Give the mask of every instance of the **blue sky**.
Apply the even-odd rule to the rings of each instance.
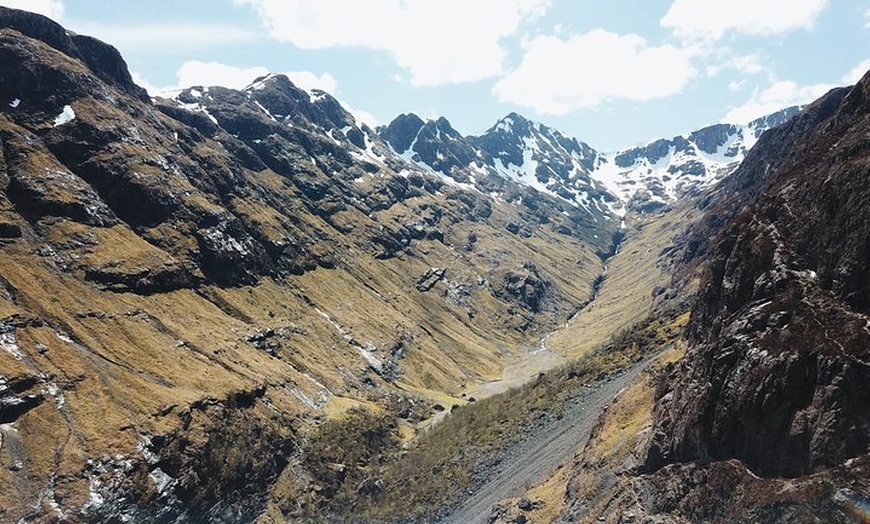
[[[383,125],[402,112],[414,112],[427,119],[445,115],[462,134],[481,133],[512,110],[554,127],[603,151],[687,132],[718,121],[739,123],[789,105],[809,102],[832,87],[853,83],[870,68],[870,0],[455,0],[117,0],[0,0],[0,4],[44,13],[76,32],[96,36],[116,46],[124,55],[136,79],[152,91],[197,85],[219,84],[240,88],[264,72],[288,73],[298,85],[327,89],[361,117]]]

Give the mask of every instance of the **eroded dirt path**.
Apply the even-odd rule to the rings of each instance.
[[[602,410],[623,389],[642,373],[650,360],[646,360],[629,367],[620,374],[598,383],[570,401],[563,418],[533,428],[525,439],[510,450],[484,485],[473,492],[451,513],[440,520],[439,524],[469,524],[488,523],[493,506],[501,500],[521,495],[526,488],[542,481],[559,465],[570,459],[586,442]]]

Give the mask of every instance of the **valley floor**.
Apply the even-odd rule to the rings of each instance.
[[[672,212],[652,217],[629,217],[624,240],[616,254],[608,259],[598,288],[595,293],[562,328],[542,337],[539,346],[528,349],[525,355],[505,367],[499,380],[485,382],[470,391],[469,395],[479,399],[502,393],[527,382],[541,373],[585,356],[614,336],[629,329],[649,316],[658,300],[664,299],[665,289],[670,283],[670,276],[665,266],[670,263],[666,256],[676,237],[698,212],[692,206],[685,206]],[[659,295],[654,296],[656,290],[660,290]]]

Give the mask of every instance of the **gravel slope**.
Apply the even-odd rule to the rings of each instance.
[[[439,524],[469,524],[488,523],[493,506],[503,499],[519,496],[529,487],[542,481],[559,465],[570,459],[585,444],[601,412],[617,394],[641,374],[649,361],[645,360],[629,367],[620,374],[597,384],[570,402],[563,418],[538,425],[530,429],[528,437],[514,447],[494,470],[485,484],[471,494],[451,513],[440,520]]]

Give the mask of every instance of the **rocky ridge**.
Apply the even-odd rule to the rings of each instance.
[[[462,137],[444,117],[426,122],[413,114],[402,115],[377,131],[397,154],[429,171],[461,184],[469,184],[487,193],[499,195],[510,200],[516,198],[508,182],[515,182],[566,201],[584,212],[594,221],[611,220],[628,212],[641,213],[666,210],[681,199],[698,194],[714,185],[735,169],[764,132],[783,123],[796,114],[799,108],[791,107],[753,121],[746,125],[717,124],[683,135],[609,153],[598,152],[587,144],[515,113],[509,114],[480,136]]]
[[[709,189],[736,169],[765,131],[781,125],[797,114],[799,107],[790,107],[750,122],[745,125],[717,124],[669,139],[661,139],[639,146],[625,149],[605,155],[593,175],[604,183],[614,194],[627,203],[627,208],[642,213],[672,206],[675,201],[700,194],[705,189]]]
[[[708,215],[687,238],[685,259],[702,265],[704,273],[688,329],[689,348],[685,357],[667,366],[652,386],[651,425],[633,437],[634,451],[623,465],[608,472],[611,484],[592,496],[582,481],[583,470],[574,470],[560,522],[713,522],[861,522],[870,492],[868,469],[870,445],[870,412],[867,404],[870,367],[867,296],[868,172],[867,130],[870,123],[870,75],[853,87],[833,90],[782,126],[764,134],[739,168],[718,187],[716,198],[702,201]]]

